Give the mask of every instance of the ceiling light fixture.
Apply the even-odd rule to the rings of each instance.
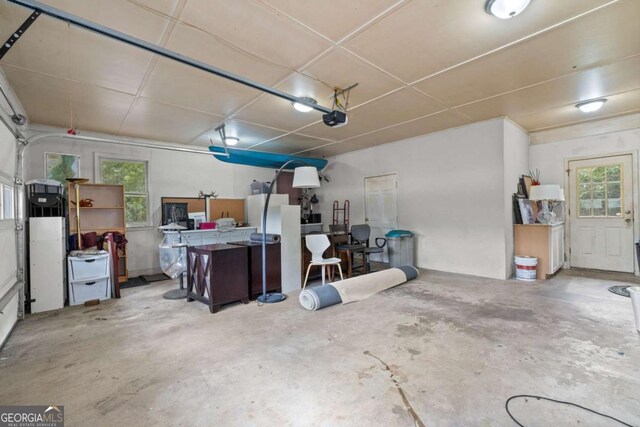
[[[304,112],[304,113],[309,112],[313,110],[313,108],[309,106],[302,103],[297,102],[293,102],[293,106],[297,111]],[[317,104],[317,102],[314,98],[308,97],[301,97],[300,99],[305,101],[308,103],[313,104]]]
[[[581,102],[575,105],[575,107],[581,110],[582,112],[587,113],[594,112],[600,109],[604,104],[607,100],[606,98],[601,98],[603,99],[599,99]]]
[[[531,0],[487,0],[485,7],[486,12],[500,19],[510,19],[524,11],[529,4]]]
[[[230,146],[234,146],[238,144],[239,140],[239,138],[238,137],[226,136],[224,139],[224,141],[225,145]]]

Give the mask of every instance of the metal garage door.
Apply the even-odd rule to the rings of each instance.
[[[0,123],[0,348],[6,339],[17,321],[19,301],[17,278],[17,270],[15,224],[13,217],[14,213],[15,191],[13,180],[15,167],[15,151],[16,145],[14,137],[2,123]]]

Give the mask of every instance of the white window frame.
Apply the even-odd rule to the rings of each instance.
[[[94,158],[94,179],[96,183],[103,183],[101,175],[101,160],[110,160],[136,162],[145,164],[146,172],[146,184],[147,210],[146,221],[143,223],[127,224],[127,229],[138,229],[147,228],[152,226],[151,221],[151,187],[150,178],[151,174],[150,159],[147,157],[132,155],[126,155],[111,153],[95,153]],[[130,193],[133,194],[145,194],[143,193]],[[125,197],[127,194],[125,191]]]

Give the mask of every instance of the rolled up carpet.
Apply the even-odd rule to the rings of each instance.
[[[304,289],[299,296],[299,302],[307,310],[313,311],[333,305],[341,303],[341,299],[339,294],[335,287],[330,284],[325,284],[327,285]]]
[[[301,292],[299,296],[300,304],[307,310],[313,311],[340,303],[345,304],[361,300],[366,298],[374,294],[414,279],[418,276],[418,271],[415,267],[409,266],[400,266],[402,267],[388,269],[365,275],[359,276],[325,285],[306,289]]]
[[[408,266],[404,266],[399,268],[392,268],[365,275],[354,277],[341,281],[332,283],[339,293],[343,304],[358,301],[366,298],[377,293],[403,283],[416,277],[418,272],[414,267]]]
[[[266,234],[266,242],[269,243],[277,243],[281,241],[280,235],[276,234]],[[250,241],[261,242],[262,240],[262,233],[252,233],[250,236]]]

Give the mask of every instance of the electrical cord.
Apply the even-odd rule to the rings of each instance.
[[[554,399],[541,396],[533,395],[514,395],[507,399],[505,403],[505,408],[507,413],[510,417],[518,426],[522,427],[526,427],[515,418],[512,414],[509,409],[509,404],[511,400],[518,398],[533,398],[533,399],[550,401],[551,402],[564,404],[582,409],[600,416],[610,419],[628,427],[634,427],[633,425],[620,420],[614,417],[594,410],[580,405],[575,403],[564,401]]]

